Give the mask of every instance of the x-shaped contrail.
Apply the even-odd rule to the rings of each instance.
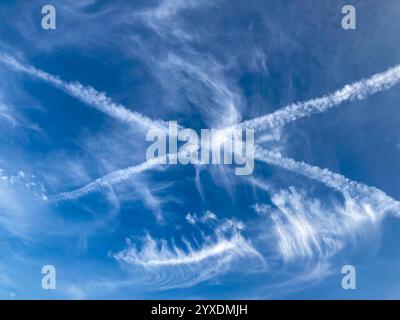
[[[229,128],[223,129],[228,131],[235,128],[252,128],[256,130],[268,130],[273,132],[280,129],[285,125],[296,120],[326,111],[345,102],[364,99],[373,94],[389,89],[400,82],[400,64],[386,71],[347,85],[331,94],[306,101],[288,105],[272,113],[243,122]],[[24,64],[6,53],[1,53],[0,61],[17,71],[25,73],[48,83],[85,103],[98,109],[108,115],[121,121],[134,124],[145,130],[156,128],[160,129],[164,132],[168,131],[167,124],[159,120],[153,120],[139,113],[131,111],[124,106],[114,102],[103,93],[96,91],[93,87],[85,86],[77,82],[68,83],[53,75],[29,65]],[[337,173],[288,158],[284,157],[278,153],[264,149],[256,144],[255,153],[255,158],[260,161],[292,171],[318,181],[338,191],[360,196],[367,198],[371,197],[378,202],[383,211],[392,210],[397,212],[400,208],[400,203],[393,199],[377,188],[353,181]],[[94,192],[107,185],[118,183],[157,166],[162,163],[162,158],[155,158],[144,162],[138,165],[115,171],[92,182],[76,190],[66,192],[50,197],[50,201],[55,202],[80,198],[89,193]],[[168,154],[167,157],[177,156],[174,154]]]

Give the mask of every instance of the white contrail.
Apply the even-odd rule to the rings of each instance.
[[[157,158],[151,159],[140,164],[135,166],[132,166],[128,168],[115,171],[86,185],[74,191],[61,193],[55,196],[49,198],[49,202],[56,202],[68,200],[72,200],[77,199],[87,194],[95,192],[111,184],[118,183],[127,179],[137,174],[141,173],[157,166],[166,161],[161,157]]]
[[[400,64],[384,72],[376,74],[368,78],[346,85],[341,89],[331,94],[303,102],[293,103],[274,112],[266,115],[242,122],[238,127],[247,128],[252,128],[260,130],[267,129],[277,130],[286,124],[311,115],[323,112],[331,108],[347,101],[362,100],[373,94],[389,89],[400,82]]]
[[[277,129],[289,122],[294,121],[300,118],[323,112],[346,101],[365,98],[369,95],[388,89],[397,84],[400,80],[400,65],[381,73],[376,74],[368,78],[345,86],[341,89],[329,95],[303,102],[290,105],[270,114],[243,122],[233,127],[222,129],[228,132],[235,128],[247,128],[264,129],[266,128]],[[69,199],[67,195],[73,195],[73,198],[77,198],[102,186],[103,180],[108,182],[107,175],[82,188],[63,195],[67,196],[60,199]],[[137,166],[119,170],[115,172],[121,177],[118,182],[128,179],[133,175],[140,173],[133,169]],[[278,161],[285,159],[273,153],[269,153],[268,159],[275,165],[280,166],[286,165]],[[340,175],[333,173],[329,173],[341,177],[337,182],[341,181],[342,186],[350,186],[352,181]],[[295,167],[300,164],[306,166],[306,163],[300,163],[287,158],[286,166],[292,160]],[[148,170],[151,166],[146,168],[146,162],[138,166],[142,166],[145,168],[141,172]],[[330,181],[323,181],[327,184]],[[321,180],[321,176],[316,180]],[[113,175],[113,172],[108,175]],[[344,183],[345,179],[348,182]],[[323,169],[315,168],[319,170]]]
[[[382,73],[378,73],[368,78],[346,85],[341,89],[331,94],[303,102],[294,103],[280,109],[278,111],[237,124],[235,127],[261,129],[278,129],[288,123],[317,113],[321,113],[331,108],[347,101],[357,100],[361,100],[366,98],[370,95],[389,89],[400,82],[400,66],[395,66]],[[42,80],[78,99],[88,105],[93,106],[105,113],[124,122],[134,123],[141,127],[149,128],[158,128],[167,131],[167,125],[161,121],[155,121],[136,112],[132,112],[122,105],[114,102],[103,93],[97,91],[93,88],[89,86],[84,86],[77,82],[68,83],[55,76],[31,66],[22,64],[13,57],[5,53],[0,53],[0,61],[16,70],[23,72]]]
[[[301,162],[296,161],[292,159],[284,157],[278,153],[261,148],[263,147],[255,146],[255,158],[263,162],[288,170],[306,177],[320,182],[342,193],[346,193],[354,197],[360,197],[373,199],[376,203],[374,204],[380,209],[377,211],[382,212],[392,211],[400,212],[400,202],[393,199],[377,188],[353,181],[340,174],[332,172],[328,169],[324,169]]]
[[[382,209],[381,213],[391,209],[400,211],[400,203],[393,199],[377,188],[353,181],[340,174],[332,172],[327,169],[322,169],[318,167],[309,165],[309,164],[284,157],[279,153],[267,150],[255,144],[255,149],[254,156],[258,160],[302,175],[314,180],[319,181],[332,188],[343,193],[345,192],[351,195],[356,196],[362,195],[372,197],[376,200],[379,200],[381,205],[388,205],[387,209]],[[155,158],[138,165],[119,170],[111,173],[79,189],[70,192],[62,193],[52,198],[53,201],[59,201],[75,199],[79,198],[89,193],[94,192],[107,185],[121,182],[130,178],[135,175],[151,169],[159,164],[166,163],[164,158]],[[166,157],[174,157],[178,154],[167,154]]]
[[[167,125],[163,122],[159,120],[155,121],[137,112],[131,111],[122,105],[114,102],[108,97],[104,93],[100,92],[89,86],[85,86],[77,82],[65,82],[57,76],[53,75],[29,65],[25,65],[6,53],[0,53],[0,62],[1,62],[17,71],[23,72],[43,81],[63,91],[69,95],[78,99],[85,104],[96,108],[106,114],[121,121],[128,123],[137,125],[139,128],[152,129],[160,129],[167,133]]]
[[[159,166],[157,165],[167,164],[173,159],[179,157],[179,152],[177,153],[172,153],[162,156],[150,159],[137,165],[115,171],[112,172],[102,177],[97,179],[90,183],[78,189],[68,192],[64,192],[52,197],[49,197],[50,202],[55,202],[78,199],[87,194],[95,192],[110,185],[122,182],[136,175]],[[182,152],[186,155],[186,151]],[[186,150],[190,152],[191,149]]]

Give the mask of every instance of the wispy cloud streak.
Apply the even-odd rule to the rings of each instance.
[[[340,174],[332,172],[328,169],[324,169],[301,162],[296,161],[292,159],[284,157],[279,153],[267,150],[256,145],[255,152],[255,158],[261,161],[290,171],[320,182],[331,188],[343,193],[345,193],[357,198],[372,199],[373,201],[372,205],[380,212],[395,211],[400,213],[400,203],[390,197],[385,193],[377,188],[353,181]]]
[[[331,108],[346,102],[357,100],[362,100],[373,94],[389,89],[400,82],[400,66],[398,65],[386,71],[347,85],[331,94],[303,102],[294,103],[280,109],[275,112],[243,122],[237,126],[245,128],[252,128],[260,130],[267,129],[275,130],[280,128],[289,123],[305,117],[324,112]]]
[[[115,184],[130,178],[135,175],[136,175],[153,168],[166,161],[161,157],[151,159],[136,166],[132,166],[128,168],[115,171],[84,186],[74,191],[61,193],[48,199],[52,202],[56,202],[68,200],[72,200],[80,198],[85,195],[98,191],[110,185]]]
[[[287,190],[283,190],[273,195],[270,199],[276,208],[269,208],[272,221],[272,228],[275,239],[276,249],[285,261],[296,259],[305,259],[318,264],[322,262],[327,263],[329,259],[342,250],[349,241],[355,246],[357,238],[364,239],[363,235],[367,232],[371,235],[377,233],[380,219],[385,215],[377,210],[373,210],[363,201],[353,198],[347,193],[343,194],[343,202],[334,201],[330,206],[326,202],[322,203],[317,199],[307,197],[305,192],[292,187]]]
[[[85,86],[77,82],[66,82],[57,76],[53,75],[29,65],[23,64],[12,56],[5,53],[0,53],[0,62],[8,66],[17,71],[25,73],[35,78],[43,81],[77,99],[89,106],[95,107],[97,109],[113,118],[117,119],[123,122],[136,125],[139,128],[148,129],[155,128],[167,131],[167,127],[165,123],[159,120],[155,121],[137,112],[132,111],[120,104],[114,102],[108,97],[104,93],[100,92],[89,86]]]
[[[162,266],[168,266],[183,265],[198,264],[210,258],[223,255],[248,253],[249,247],[242,237],[236,236],[231,239],[222,239],[214,244],[208,245],[198,250],[194,250],[190,248],[185,252],[176,247],[171,250],[167,248],[165,243],[161,242],[159,250],[157,247],[158,245],[154,239],[148,236],[145,246],[141,251],[138,251],[133,247],[118,255],[119,259],[129,263],[141,265],[147,268]]]
[[[255,259],[258,263],[259,267],[263,267],[265,262],[262,257],[249,241],[245,239],[241,233],[243,225],[236,221],[228,220],[216,228],[214,237],[206,237],[202,245],[197,248],[193,248],[190,242],[183,239],[184,247],[180,248],[175,244],[169,245],[167,241],[163,240],[158,241],[148,235],[143,239],[141,248],[139,249],[128,240],[128,247],[120,252],[114,255],[114,258],[133,272],[139,272],[153,284],[157,284],[157,288],[164,288],[183,287],[190,286],[209,279],[226,271],[231,267],[233,263],[239,259]],[[254,264],[249,269],[244,271],[249,271],[258,264]]]
[[[171,159],[179,157],[180,152],[176,153],[172,153],[162,156],[150,159],[138,165],[114,171],[86,185],[81,188],[68,192],[61,193],[55,196],[50,197],[50,201],[55,202],[78,199],[86,195],[91,193],[96,192],[109,186],[130,179],[136,175],[155,168],[160,165],[168,163]],[[182,154],[186,154],[186,151],[197,149],[197,146],[193,146],[194,148],[182,151]]]

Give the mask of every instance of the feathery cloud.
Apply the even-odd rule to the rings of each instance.
[[[217,227],[213,237],[209,236],[205,238],[202,245],[195,249],[190,242],[184,239],[182,240],[185,246],[184,248],[180,248],[175,244],[169,245],[167,241],[163,240],[158,241],[148,235],[142,239],[142,246],[139,248],[129,240],[127,248],[113,255],[115,259],[124,265],[133,273],[138,272],[150,282],[158,282],[148,284],[157,284],[158,288],[168,289],[173,288],[190,286],[209,279],[225,272],[232,268],[235,262],[242,259],[253,259],[258,263],[258,267],[263,267],[265,262],[262,257],[249,241],[245,239],[241,233],[242,224],[233,220],[227,220]],[[253,270],[246,270],[250,272]]]
[[[271,199],[276,208],[270,210],[274,234],[276,238],[277,250],[285,261],[297,259],[308,259],[318,263],[325,263],[348,244],[350,239],[353,246],[357,237],[362,239],[365,234],[377,234],[379,223],[384,214],[375,210],[367,203],[352,197],[347,193],[343,194],[344,199],[342,203],[336,201],[330,205],[326,203],[322,204],[318,199],[307,197],[304,191],[291,188],[281,191],[273,195]]]

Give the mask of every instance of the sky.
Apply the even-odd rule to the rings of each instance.
[[[282,0],[227,1],[222,0],[44,1],[0,1],[0,299],[398,299],[400,295],[400,253],[397,245],[400,240],[400,114],[398,110],[400,98],[400,3],[396,1],[351,0],[356,10],[357,29],[343,30],[341,8],[350,1]],[[180,126],[196,130],[233,127],[255,129],[255,166],[251,175],[237,176],[233,165],[160,165],[146,161],[148,129],[163,126],[169,121],[177,121]],[[56,8],[56,30],[43,30],[41,8],[48,3]],[[344,265],[354,265],[356,272],[356,290],[344,290],[341,285]],[[42,289],[42,268],[51,264],[56,269],[56,290]]]

